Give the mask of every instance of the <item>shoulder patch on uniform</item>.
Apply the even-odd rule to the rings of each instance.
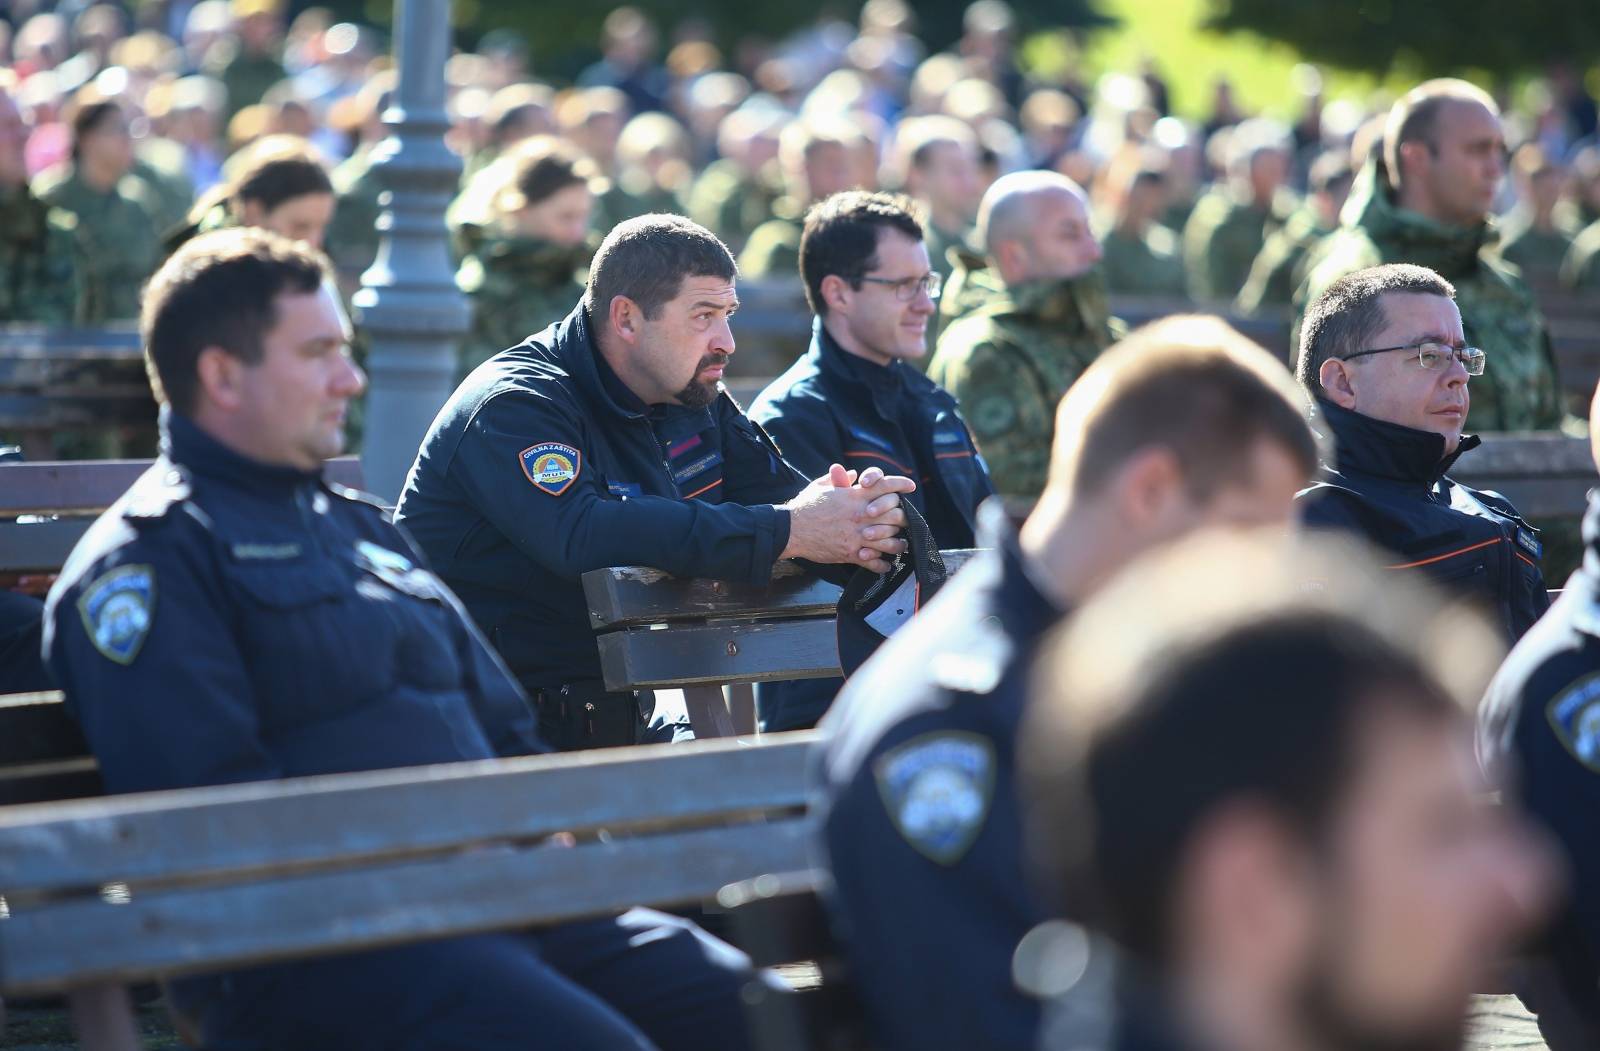
[[[880,756],[873,765],[879,791],[889,816],[906,841],[932,861],[951,866],[961,859],[980,833],[992,803],[995,775],[994,744],[982,735],[963,732],[937,732],[920,735]]]
[[[1592,772],[1600,774],[1600,674],[1592,674],[1574,683],[1551,700],[1546,707],[1546,717],[1553,732],[1562,745],[1575,759]]]
[[[535,487],[552,496],[561,496],[577,478],[581,470],[581,453],[576,448],[562,443],[546,442],[525,449],[518,455],[524,474]]]
[[[116,663],[128,666],[136,658],[151,627],[156,591],[154,568],[148,565],[124,565],[103,574],[85,588],[78,601],[78,607],[88,638],[102,655]]]

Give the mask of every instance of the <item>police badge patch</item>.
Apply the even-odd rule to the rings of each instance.
[[[519,455],[520,463],[525,474],[535,487],[553,496],[562,495],[577,478],[581,469],[581,455],[577,449],[566,444],[547,442],[524,449]]]
[[[1600,675],[1591,675],[1574,684],[1551,701],[1546,708],[1547,719],[1556,737],[1571,755],[1592,772],[1600,773]]]
[[[976,733],[940,732],[922,735],[884,754],[873,764],[878,787],[889,816],[906,841],[934,862],[950,866],[960,860],[979,834],[992,802],[994,779],[994,751],[992,742]]]
[[[135,659],[150,629],[155,597],[154,568],[148,565],[127,565],[112,570],[91,583],[78,600],[78,608],[89,639],[103,656],[119,664],[128,665]]]

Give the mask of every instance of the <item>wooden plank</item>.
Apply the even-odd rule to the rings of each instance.
[[[758,730],[756,708],[752,683],[733,683],[724,688],[727,698],[729,711],[733,720],[735,733],[739,735],[755,734]]]
[[[293,779],[275,782],[136,794],[0,810],[0,888],[13,891],[174,880],[204,873],[272,871],[348,858],[412,855],[499,840],[536,839],[556,832],[699,820],[726,813],[731,800],[749,811],[802,806],[806,795],[805,759],[814,735],[797,733],[764,738],[625,748]]]
[[[597,636],[603,677],[608,690],[675,688],[736,682],[756,682],[840,676],[834,620],[829,616],[804,619],[679,625],[669,629],[630,628]]]
[[[131,996],[125,986],[114,984],[102,984],[71,990],[68,997],[72,1026],[83,1051],[140,1051],[142,1045],[137,1032]]]
[[[17,358],[40,357],[58,358],[85,357],[114,360],[142,360],[142,347],[136,323],[130,322],[114,323],[92,327],[68,327],[46,324],[9,322],[0,325],[0,354]]]
[[[98,797],[104,793],[97,762],[91,756],[75,759],[0,768],[0,807],[6,807]]]
[[[58,691],[0,696],[0,765],[83,756],[88,753],[88,747],[76,722],[66,710]]]
[[[597,629],[718,617],[746,617],[754,615],[780,615],[788,617],[832,615],[837,604],[840,588],[817,577],[799,563],[787,559],[776,563],[770,584],[762,588],[739,582],[676,578],[660,570],[642,567],[617,567],[593,570],[582,575],[592,626]],[[953,549],[941,552],[951,576],[975,556],[976,549]]]
[[[9,462],[0,465],[0,515],[46,514],[66,512],[97,513],[113,504],[152,464],[152,460],[88,460],[74,461]],[[355,456],[344,456],[328,461],[323,475],[330,481],[355,488],[362,486],[361,462]]]
[[[0,572],[56,571],[60,569],[73,549],[96,519],[89,517],[70,517],[37,522],[22,523],[0,519]],[[4,482],[5,467],[0,467],[0,487]]]
[[[735,736],[734,725],[721,688],[716,686],[690,686],[683,690],[686,705],[697,739],[724,738]]]
[[[1452,477],[1483,475],[1529,475],[1569,474],[1598,476],[1588,439],[1554,432],[1507,432],[1484,435],[1482,446],[1464,454],[1451,473]]]
[[[727,883],[806,867],[816,829],[807,818],[792,818],[764,823],[524,849],[484,849],[421,862],[379,865],[251,884],[189,888],[180,892],[144,893],[135,886],[127,903],[111,904],[94,897],[28,908],[15,906],[0,927],[0,993],[31,996],[86,982],[120,982],[333,952],[347,952],[428,938],[531,926],[617,912],[638,904],[678,904],[710,898]],[[254,838],[258,830],[240,824],[233,835]]]

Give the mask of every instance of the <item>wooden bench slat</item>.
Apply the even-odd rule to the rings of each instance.
[[[669,630],[627,629],[597,636],[603,678],[609,690],[671,688],[738,682],[760,682],[836,676],[840,674],[834,619],[816,617],[808,619],[678,625]]]
[[[38,762],[87,755],[88,746],[77,724],[66,711],[58,691],[0,696],[0,766],[18,763]]]
[[[51,991],[68,982],[123,981],[331,952],[347,952],[424,938],[545,924],[622,911],[640,903],[668,905],[708,899],[727,883],[807,866],[814,828],[806,818],[579,844],[470,852],[422,862],[369,866],[260,883],[187,889],[181,894],[142,894],[135,885],[131,901],[118,905],[90,899],[13,910],[0,928],[0,991],[17,996]]]
[[[0,807],[97,797],[104,793],[97,762],[91,757],[83,757],[0,768]]]
[[[1484,435],[1482,446],[1464,454],[1451,476],[1469,476],[1483,474],[1528,474],[1543,475],[1554,473],[1596,475],[1596,468],[1588,439],[1555,433],[1508,432]]]
[[[0,515],[100,512],[114,503],[152,463],[148,460],[102,460],[98,461],[43,461],[0,464]],[[344,455],[327,462],[324,476],[334,482],[355,488],[361,488],[362,476],[359,458]]]
[[[0,570],[8,573],[23,572],[56,573],[62,567],[73,549],[94,522],[94,518],[83,516],[29,523],[0,520]],[[0,474],[0,486],[5,482]],[[0,473],[7,469],[0,466]]]
[[[1455,480],[1477,489],[1497,492],[1507,498],[1522,516],[1532,518],[1577,518],[1582,516],[1587,506],[1587,491],[1600,483],[1600,478],[1587,477],[1548,478],[1466,476]]]
[[[767,743],[743,739],[677,745],[670,749],[635,747],[114,797],[0,810],[0,889],[11,892],[189,878],[200,874],[260,872],[314,864],[330,858],[416,854],[503,839],[527,838],[627,824],[682,822],[727,812],[730,798],[751,811],[801,806],[805,799],[805,762],[812,734],[776,734]]]

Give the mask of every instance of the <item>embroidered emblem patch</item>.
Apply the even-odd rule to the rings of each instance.
[[[561,443],[542,443],[523,450],[520,454],[522,470],[535,487],[553,496],[562,495],[577,478],[581,469],[581,455],[576,448]]]
[[[951,865],[960,860],[978,836],[991,805],[994,781],[994,751],[992,741],[971,733],[934,733],[919,736],[881,756],[873,765],[878,787],[889,816],[906,841],[927,857],[940,864]]]
[[[418,568],[406,556],[368,540],[361,540],[355,546],[356,562],[359,567],[400,592],[423,598],[435,597],[434,577],[428,571]]]
[[[98,651],[109,660],[124,665],[132,664],[151,628],[155,595],[155,577],[153,567],[146,565],[128,565],[114,569],[94,581],[79,598],[78,607],[87,635]]]
[[[1600,773],[1600,675],[1591,675],[1579,681],[1557,696],[1548,705],[1546,711],[1547,719],[1556,737],[1572,756],[1592,772]]]

